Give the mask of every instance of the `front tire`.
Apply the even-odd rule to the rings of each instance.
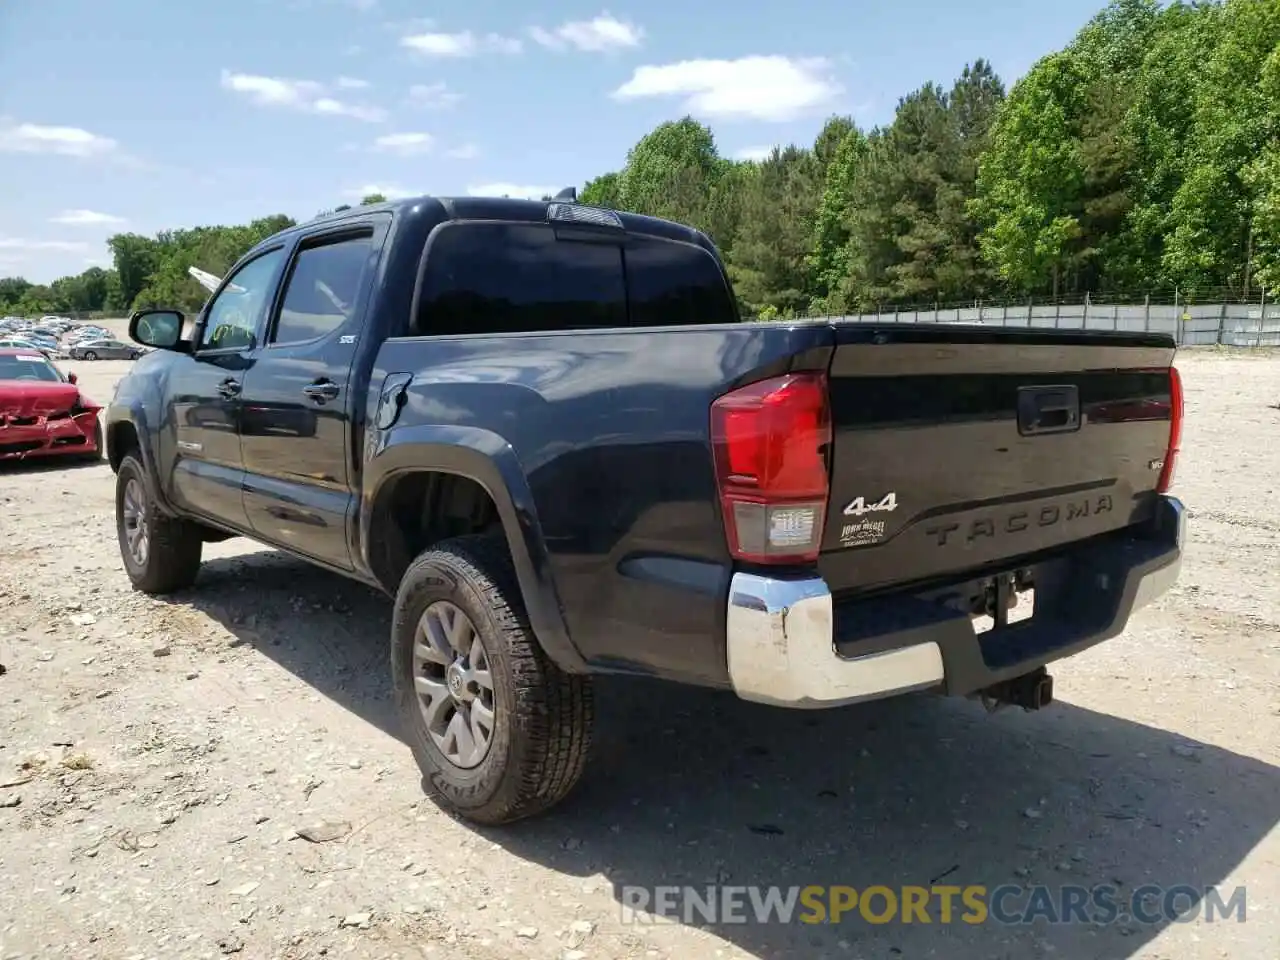
[[[200,566],[203,542],[197,527],[185,520],[169,517],[161,513],[150,492],[143,466],[132,453],[123,458],[117,471],[116,516],[118,539],[125,570],[134,588],[149,594],[164,594],[190,586],[194,582]]]
[[[83,355],[83,359],[87,361],[96,361],[98,357],[95,351],[89,350],[91,351],[86,351]]]
[[[478,534],[446,541],[423,553],[406,571],[397,593],[392,630],[392,673],[396,705],[409,746],[429,786],[447,810],[473,822],[492,825],[514,822],[544,812],[566,798],[580,779],[589,749],[595,709],[589,676],[565,674],[545,655],[529,625],[504,538]]]

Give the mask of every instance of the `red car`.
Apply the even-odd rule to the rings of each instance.
[[[80,459],[100,459],[103,449],[102,429],[99,419],[101,407],[81,394],[74,374],[64,375],[48,358],[36,351],[18,348],[0,348],[0,462],[47,456],[70,455]]]

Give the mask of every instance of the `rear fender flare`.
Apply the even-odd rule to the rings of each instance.
[[[364,466],[359,521],[361,564],[372,573],[370,546],[373,508],[385,483],[406,472],[435,471],[463,476],[479,484],[495,503],[511,554],[530,623],[545,653],[563,670],[570,673],[587,673],[586,663],[569,637],[531,490],[513,447],[497,434],[480,428],[437,425],[401,427],[381,437]]]

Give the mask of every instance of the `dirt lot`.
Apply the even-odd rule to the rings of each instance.
[[[239,540],[209,547],[196,589],[164,601],[132,593],[120,566],[113,524],[113,478],[107,465],[0,468],[0,869],[0,957],[135,958],[239,957],[818,958],[1280,958],[1280,409],[1280,357],[1183,356],[1189,415],[1178,491],[1193,510],[1191,542],[1180,585],[1118,639],[1055,668],[1059,704],[1038,714],[985,714],[978,704],[922,697],[821,714],[783,712],[678,688],[612,681],[602,685],[599,743],[579,793],[549,817],[504,831],[480,831],[450,820],[423,796],[408,750],[399,742],[386,688],[389,603],[372,592]],[[1247,922],[1002,926],[869,924],[855,915],[838,925],[623,924],[619,890],[626,884],[930,884],[1144,884],[1247,887]],[[76,364],[89,393],[105,402],[127,363]],[[294,834],[324,820],[351,824],[345,836],[316,844]]]

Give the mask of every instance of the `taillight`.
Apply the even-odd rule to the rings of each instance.
[[[1169,368],[1170,388],[1170,434],[1161,472],[1157,486],[1157,493],[1167,493],[1175,479],[1176,463],[1180,448],[1184,415],[1184,403],[1182,383],[1179,372],[1175,366]]]
[[[826,451],[832,436],[826,377],[823,373],[792,373],[751,384],[718,398],[712,403],[710,430],[717,480],[730,553],[739,560],[772,564],[810,562],[818,557],[829,495]]]

